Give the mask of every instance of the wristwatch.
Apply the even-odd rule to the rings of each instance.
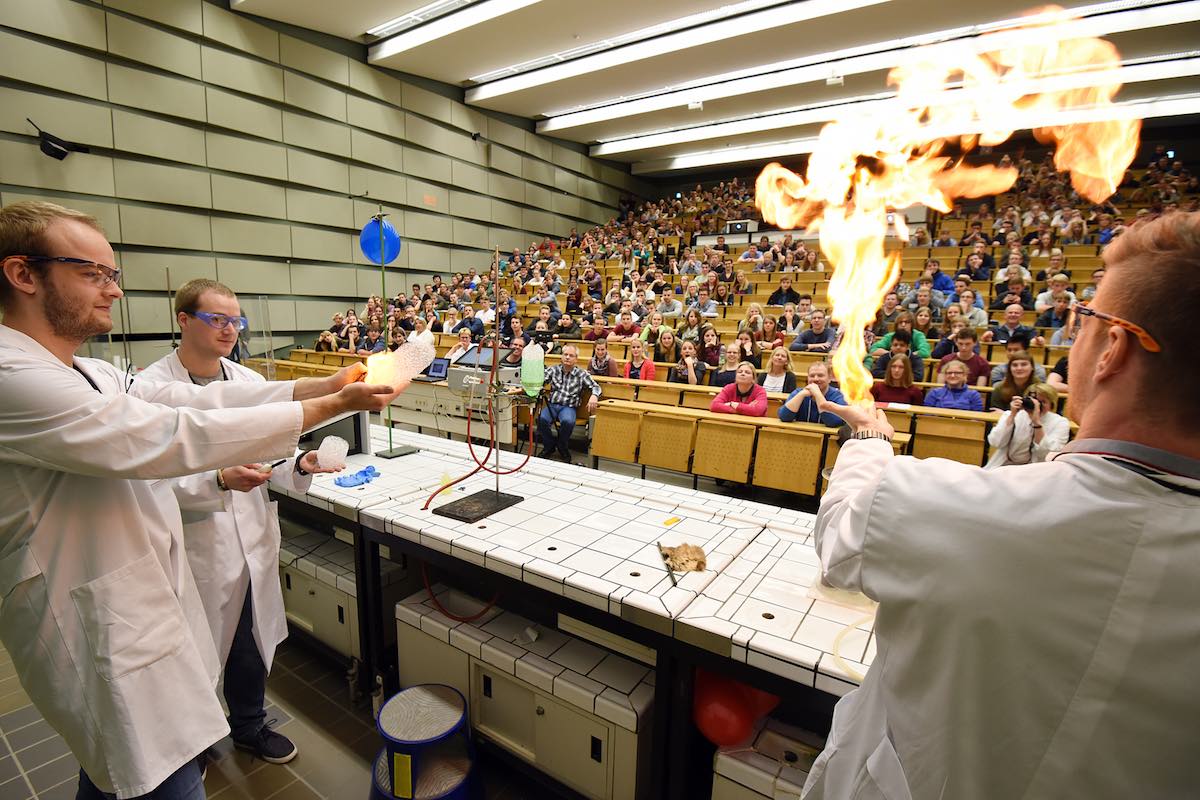
[[[229,488],[224,481],[221,468],[216,471],[216,480],[218,487],[221,491],[228,491]]]
[[[880,431],[872,430],[855,431],[850,437],[850,439],[858,440],[873,439],[880,439],[892,443],[892,437]]]

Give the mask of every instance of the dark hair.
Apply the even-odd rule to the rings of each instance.
[[[898,341],[907,344],[911,346],[912,340],[912,335],[908,330],[902,329],[897,329],[893,334],[892,342],[894,343]]]
[[[1005,345],[1019,344],[1023,350],[1027,349],[1030,343],[1029,335],[1023,332],[1013,333]]]
[[[968,326],[960,329],[954,338],[957,339],[970,339],[976,342],[978,338],[974,329]]]

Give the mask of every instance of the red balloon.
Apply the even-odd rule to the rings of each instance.
[[[760,689],[745,684],[739,683],[747,702],[753,713],[756,720],[768,714],[776,708],[781,701],[780,697]]]
[[[757,717],[740,684],[728,678],[697,668],[693,698],[693,720],[705,737],[714,744],[720,746],[737,744],[746,740],[752,732]]]

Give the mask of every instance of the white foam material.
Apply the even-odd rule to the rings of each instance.
[[[317,452],[317,459],[319,466],[323,469],[343,469],[346,465],[346,458],[349,448],[349,442],[337,436],[327,436],[322,442]]]
[[[436,355],[433,345],[421,340],[409,340],[392,353],[387,351],[370,356],[367,361],[366,383],[398,387],[407,383],[431,364]]]

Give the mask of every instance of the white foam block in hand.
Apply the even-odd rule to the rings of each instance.
[[[347,441],[337,436],[326,436],[317,451],[317,462],[321,469],[332,469],[336,470],[345,468],[349,445]]]
[[[418,340],[410,340],[401,345],[395,352],[387,351],[370,356],[367,360],[367,368],[366,383],[376,385],[389,385],[395,388],[405,384],[428,367],[437,354],[432,344]]]

